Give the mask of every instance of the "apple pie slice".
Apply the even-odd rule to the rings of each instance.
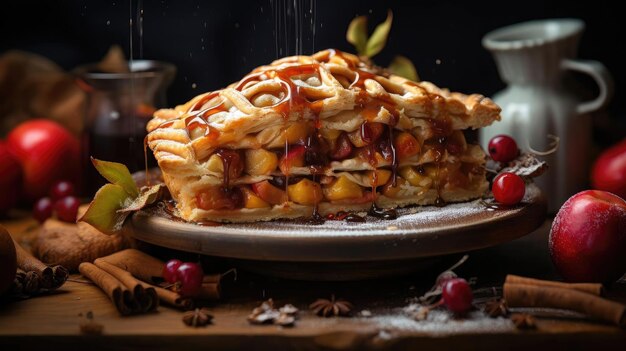
[[[387,209],[412,205],[440,204],[470,200],[481,196],[489,188],[485,176],[485,154],[479,146],[467,143],[463,131],[482,127],[500,119],[500,108],[481,94],[466,95],[439,88],[428,82],[413,82],[377,69],[353,55],[334,50],[325,50],[310,56],[287,57],[256,69],[240,81],[224,89],[200,95],[183,105],[157,111],[148,125],[148,145],[152,149],[162,171],[165,182],[177,204],[178,215],[189,221],[251,222],[287,218],[332,216],[341,212],[368,212],[381,215]]]

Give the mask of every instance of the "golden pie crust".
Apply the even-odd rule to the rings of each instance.
[[[368,211],[374,201],[378,207],[391,208],[406,206],[465,201],[479,197],[487,190],[484,168],[485,154],[479,146],[466,143],[463,130],[480,128],[500,119],[500,108],[490,99],[478,94],[467,95],[442,89],[429,82],[414,82],[381,70],[350,54],[330,49],[308,56],[287,57],[256,69],[240,81],[218,91],[199,95],[183,105],[157,111],[148,125],[147,143],[154,153],[181,217],[189,221],[247,222],[310,216],[315,213],[323,216],[340,212]],[[255,194],[254,184],[279,178],[284,180],[283,185],[271,183],[289,195],[288,180],[309,179],[326,191],[340,177],[363,188],[361,198],[328,199],[325,195],[313,203],[299,203],[289,196],[285,203],[263,206],[249,206],[241,201],[241,192]],[[248,174],[248,167],[231,175],[233,165],[216,162],[215,155],[223,155],[220,150],[235,150],[239,156],[238,162],[245,164],[246,150],[265,150],[276,154],[280,166],[261,174]],[[229,191],[240,192],[226,206],[201,203],[199,194],[216,191],[221,188],[229,196]],[[345,135],[351,137],[350,154],[339,158],[330,156]],[[286,155],[298,148],[306,149],[306,162],[282,162]],[[386,184],[377,184],[372,175],[373,170],[383,170],[384,174],[392,173]],[[377,126],[376,140],[368,140],[363,129]],[[324,163],[309,164],[311,145],[319,145],[313,154]],[[402,174],[414,175],[408,181]],[[231,170],[225,180],[225,168]],[[344,195],[340,186],[336,193]],[[401,135],[407,142],[398,141]]]

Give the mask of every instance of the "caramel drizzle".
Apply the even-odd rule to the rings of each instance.
[[[365,81],[369,79],[376,80],[377,75],[358,68],[360,61],[356,61],[339,50],[329,49],[326,55],[317,60],[327,62],[337,55],[356,73],[354,79],[348,88],[360,88],[356,103],[365,121],[361,127],[362,139],[368,143],[368,160],[374,169],[371,185],[373,198],[370,214],[385,218],[390,218],[396,215],[375,206],[377,194],[376,187],[378,182],[376,170],[378,165],[376,154],[375,144],[369,135],[366,127],[368,122],[376,117],[383,106],[394,117],[389,120],[388,130],[389,146],[391,150],[392,166],[392,185],[396,186],[398,164],[398,160],[395,147],[393,143],[393,130],[399,120],[399,112],[396,107],[396,103],[388,94],[376,97],[370,97],[365,88]],[[310,101],[297,85],[292,81],[292,76],[311,74],[318,72],[320,67],[319,62],[260,71],[256,70],[242,79],[236,86],[235,90],[242,91],[248,83],[257,80],[276,79],[282,87],[285,96],[277,103],[269,107],[284,117],[284,123],[283,134],[285,138],[284,152],[286,156],[289,151],[289,143],[286,136],[287,124],[289,120],[289,113],[293,111],[303,111],[308,108],[314,116],[315,136],[321,138],[319,131],[321,127],[319,116],[323,105],[321,101]],[[208,118],[217,113],[226,111],[224,100],[213,106],[200,111],[199,108],[219,95],[221,91],[216,91],[206,95],[194,103],[189,109],[185,118],[185,124],[188,133],[195,128],[205,128],[204,137],[217,137],[219,133],[208,128]],[[407,80],[406,84],[419,88],[429,97],[428,101],[427,110],[434,111],[434,102],[445,102],[444,98],[440,95],[428,92],[425,88],[413,82]],[[224,188],[228,188],[230,162],[221,155],[224,168]],[[438,146],[439,156],[437,160],[437,190],[440,195],[440,184],[439,177],[442,155]],[[173,125],[174,119],[161,124],[156,128],[164,128]],[[285,174],[285,190],[288,195],[289,174]],[[311,167],[314,179],[322,170]],[[318,203],[314,209],[313,216],[321,218],[318,212]],[[437,127],[438,120],[431,119],[432,124]],[[440,134],[446,134],[442,131],[449,128],[443,127]],[[311,136],[306,143],[310,146]],[[437,202],[443,201],[439,195]],[[437,144],[442,145],[440,137]]]

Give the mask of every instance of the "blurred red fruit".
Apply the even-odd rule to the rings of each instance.
[[[10,132],[7,138],[7,146],[19,161],[22,166],[23,174],[22,194],[28,200],[32,201],[47,195],[52,185],[57,181],[64,179],[70,180],[76,183],[80,172],[80,145],[78,140],[60,125],[53,121],[42,119],[34,119],[22,123]]]

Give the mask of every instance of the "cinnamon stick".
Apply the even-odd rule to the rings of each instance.
[[[52,266],[53,277],[52,281],[52,285],[51,289],[56,289],[63,285],[67,280],[69,276],[69,272],[64,266],[58,265],[54,265],[56,266]]]
[[[51,288],[53,285],[53,272],[51,267],[49,267],[26,251],[18,242],[13,239],[16,251],[17,264],[19,268],[26,272],[32,271],[37,273],[40,277],[40,288]]]
[[[204,275],[203,278],[202,282],[203,284],[208,283],[220,283],[222,276],[222,274],[206,274],[208,275]]]
[[[197,297],[200,299],[209,300],[216,300],[220,299],[221,295],[221,288],[219,282],[217,283],[205,283],[203,282],[201,286],[200,292]]]
[[[135,279],[129,272],[107,262],[99,259],[96,259],[93,264],[102,269],[114,277],[131,291],[134,299],[138,305],[139,309],[139,312],[147,312],[155,310],[158,307],[159,301],[157,294],[154,288],[148,284]]]
[[[41,280],[39,274],[33,271],[25,272],[18,268],[11,288],[10,293],[15,296],[30,296],[35,294],[40,291],[40,282]]]
[[[603,296],[604,290],[602,284],[594,283],[569,283],[543,280],[525,277],[514,275],[509,274],[506,277],[505,283],[522,284],[538,286],[554,287],[561,288],[577,290],[599,296]]]
[[[114,277],[102,269],[91,263],[86,262],[79,264],[79,272],[92,281],[106,294],[113,303],[121,315],[128,315],[132,313],[136,305],[129,289]]]
[[[204,276],[203,279],[200,292],[198,296],[199,299],[210,300],[216,300],[220,299],[221,295],[221,282],[222,274],[210,274]]]
[[[626,305],[605,299],[595,295],[577,290],[565,288],[548,286],[542,286],[512,283],[506,282],[503,288],[504,297],[510,307],[539,307],[564,309],[576,311],[584,314],[590,317],[615,324],[621,327],[626,327]]]
[[[135,277],[145,282],[152,283],[158,283],[158,280],[162,279],[162,274],[164,263],[160,260],[147,254],[135,249],[126,249],[105,257],[99,258],[98,260],[105,261],[122,269],[127,271]]]
[[[156,292],[160,300],[172,306],[185,310],[189,310],[193,308],[193,300],[188,298],[184,298],[179,294],[175,292],[161,287],[155,286]]]

